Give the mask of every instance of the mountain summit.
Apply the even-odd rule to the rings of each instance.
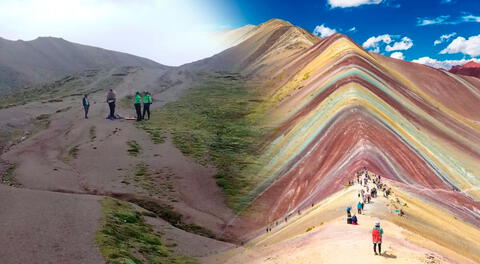
[[[480,78],[480,63],[477,63],[473,61],[471,61],[463,65],[461,65],[455,66],[450,69],[449,72],[457,74],[465,75]]]

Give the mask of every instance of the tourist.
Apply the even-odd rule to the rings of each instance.
[[[111,120],[115,119],[115,108],[116,96],[113,90],[114,89],[110,89],[108,93],[107,94],[106,102],[108,103],[110,112],[108,117],[107,118]]]
[[[356,216],[357,215],[353,215],[351,219],[352,225],[358,225],[358,220]]]
[[[140,92],[137,91],[134,97],[134,106],[136,113],[137,117],[137,121],[141,121],[142,119],[142,115],[141,106],[142,98]]]
[[[88,115],[90,103],[89,104],[88,96],[89,95],[85,94],[82,100],[82,104],[84,109],[84,115],[85,119],[88,119]]]
[[[144,120],[145,118],[145,114],[149,115],[148,116],[148,121],[150,118],[150,106],[152,103],[153,102],[151,94],[147,91],[144,92],[143,101],[143,114],[142,116]]]
[[[380,223],[378,221],[375,225],[375,226],[372,231],[373,248],[374,250],[375,255],[382,255],[381,254],[381,246],[383,233],[383,229],[380,227]],[[376,249],[378,246],[378,254]]]
[[[357,210],[358,214],[361,214],[362,212],[363,205],[361,201],[359,201],[357,205]]]

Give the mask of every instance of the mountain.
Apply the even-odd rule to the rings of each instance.
[[[450,69],[449,72],[457,74],[465,75],[480,78],[480,63],[477,63],[473,61],[471,61],[463,65],[461,65],[455,66]]]
[[[257,186],[250,190],[251,202],[228,232],[242,239],[249,239],[258,235],[265,228],[309,209],[315,204],[332,201],[361,168],[367,167],[372,173],[381,175],[387,184],[395,189],[396,202],[389,205],[410,215],[401,225],[476,259],[480,257],[471,250],[480,249],[480,245],[469,235],[469,248],[457,247],[451,237],[455,231],[444,226],[449,220],[436,221],[436,216],[421,211],[431,207],[440,208],[445,216],[454,216],[459,223],[476,226],[479,222],[480,198],[478,161],[480,157],[480,82],[421,65],[368,52],[345,35],[338,34],[316,41],[296,28],[274,20],[258,27],[262,33],[255,34],[240,44],[203,62],[209,65],[223,65],[246,74],[267,73],[270,80],[283,80],[278,82],[268,82],[270,93],[264,108],[270,109],[265,113],[267,126],[273,128],[263,145],[263,152],[260,161],[263,165],[253,178]],[[294,49],[289,54],[290,34],[284,35],[286,31],[296,32]]]
[[[294,26],[288,22],[277,19],[273,19],[256,26],[248,26],[226,33],[225,36],[230,39],[230,43],[240,43],[220,53],[209,58],[185,65],[185,67],[193,70],[214,71],[212,70],[238,72],[248,75],[258,74],[259,75],[268,75],[272,65],[280,65],[295,57],[297,53],[302,52],[318,42],[319,38],[316,36],[299,27]]]
[[[73,43],[60,38],[46,37],[41,37],[31,41],[12,41],[0,38],[0,95],[13,91],[17,88],[36,83],[50,81],[64,77],[65,75],[89,69],[106,69],[125,66],[137,66],[149,68],[153,68],[166,67],[153,61],[143,58],[127,54],[94,47]]]
[[[168,263],[176,261],[175,254],[194,256],[204,263],[346,263],[352,260],[361,263],[480,263],[480,169],[480,79],[456,74],[366,51],[346,35],[336,34],[326,38],[319,38],[285,21],[274,19],[261,24],[221,33],[231,47],[211,58],[165,70],[157,65],[108,69],[69,76],[36,90],[38,100],[1,109],[0,128],[11,128],[11,137],[18,138],[0,157],[0,181],[10,186],[0,186],[0,204],[6,224],[0,226],[0,232],[10,239],[0,241],[4,263],[27,262],[33,258],[41,262],[70,263],[94,263],[122,261],[159,260]],[[118,111],[122,116],[133,117],[131,92],[151,90],[154,100],[152,118],[134,125],[128,120],[106,120],[105,90],[115,88],[119,100]],[[378,188],[378,194],[360,213],[355,209],[366,187],[357,183],[356,174],[366,168],[371,179],[381,174],[381,186],[368,182],[368,188]],[[381,257],[372,253],[372,228],[377,221],[384,230],[384,245]],[[83,93],[88,93],[92,103],[88,119],[84,119],[80,104]],[[358,225],[347,225],[347,206],[358,218]],[[37,123],[27,130],[24,124]],[[38,245],[44,245],[39,255]]]

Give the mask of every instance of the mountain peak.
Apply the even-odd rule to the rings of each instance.
[[[462,66],[464,68],[480,68],[480,63],[477,63],[473,61],[471,61],[467,63]]]
[[[459,74],[464,75],[471,76],[475,77],[480,78],[480,63],[478,63],[472,60],[472,61],[469,62],[463,65],[458,65],[453,67],[448,71],[455,74]]]
[[[294,26],[289,22],[281,19],[273,18],[275,19],[271,19],[259,25],[260,26],[272,25],[287,26]]]

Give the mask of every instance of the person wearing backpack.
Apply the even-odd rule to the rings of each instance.
[[[373,247],[375,255],[381,255],[381,246],[382,242],[383,230],[380,226],[380,224],[378,221],[376,224],[375,222],[375,227],[373,228],[372,233]],[[376,249],[378,246],[378,254]]]
[[[153,102],[151,94],[147,91],[144,92],[143,101],[143,116],[142,114],[143,119],[146,119],[145,116],[146,113],[148,116],[148,121],[150,118],[150,106],[152,103]]]
[[[363,213],[362,212],[363,205],[362,202],[359,201],[357,205],[357,213],[359,214]]]
[[[140,93],[140,92],[137,91],[134,97],[134,105],[136,112],[137,117],[137,121],[141,121],[142,119],[142,111],[141,107],[142,97]]]

